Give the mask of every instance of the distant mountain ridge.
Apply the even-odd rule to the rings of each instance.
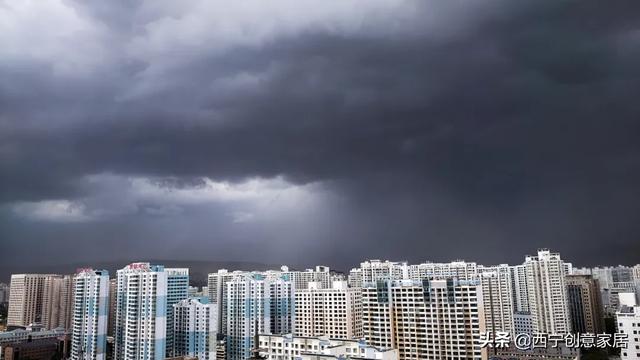
[[[0,265],[0,282],[9,283],[11,274],[30,273],[74,274],[78,268],[83,268],[90,267],[96,269],[104,269],[109,271],[111,278],[115,277],[116,271],[133,262],[148,262],[154,264],[164,265],[166,267],[180,267],[189,268],[190,272],[190,284],[193,286],[206,286],[208,273],[215,272],[219,269],[238,270],[244,270],[248,271],[257,270],[259,271],[272,269],[279,270],[282,265],[267,264],[255,262],[241,261],[206,261],[154,259],[138,259],[136,260],[126,260],[99,262],[81,262],[64,264],[46,265],[42,265],[26,263],[19,265]]]

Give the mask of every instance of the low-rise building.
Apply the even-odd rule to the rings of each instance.
[[[46,360],[65,359],[68,357],[69,341],[68,335],[56,338],[46,338],[35,340],[29,340],[8,344],[3,347],[4,360]]]
[[[37,326],[35,327],[28,327],[25,329],[17,329],[5,332],[0,332],[0,360],[6,360],[5,355],[6,350],[12,347],[12,360],[21,355],[15,353],[22,348],[17,345],[29,342],[33,343],[58,342],[62,341],[65,346],[61,349],[66,358],[68,355],[70,348],[69,339],[70,341],[70,332],[62,328],[59,328],[51,330],[43,330],[41,326]],[[37,346],[33,345],[28,349],[36,350]]]
[[[530,312],[515,312],[514,315],[514,334],[533,334],[533,328],[531,316]]]
[[[513,359],[522,360],[575,360],[580,359],[579,349],[569,348],[565,346],[560,346],[556,348],[549,347],[545,348],[539,348],[527,350],[519,350],[514,347],[510,347],[497,349],[497,354],[489,357],[489,360],[515,360]]]
[[[345,340],[331,339],[325,336],[321,337],[297,337],[289,334],[287,335],[260,335],[259,339],[260,353],[268,359],[291,360],[324,360],[337,359],[344,360],[351,359],[384,360],[398,360],[398,352],[394,349],[383,349],[368,345],[359,340]]]

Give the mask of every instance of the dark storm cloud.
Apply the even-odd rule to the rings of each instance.
[[[135,39],[155,28],[138,24],[128,9],[114,5],[82,5],[78,12],[107,31],[99,38],[132,42],[130,48],[116,42],[97,71],[67,76],[45,61],[0,62],[0,199],[8,206],[15,202],[83,198],[97,191],[117,194],[117,189],[98,190],[85,177],[94,174],[153,177],[169,188],[199,187],[203,177],[237,183],[249,178],[281,177],[294,184],[320,183],[343,201],[331,200],[320,215],[322,226],[289,237],[287,223],[255,228],[241,236],[238,229],[219,225],[218,237],[210,247],[236,254],[239,246],[228,238],[263,238],[260,248],[327,245],[317,253],[319,260],[344,265],[368,256],[404,258],[415,260],[460,257],[489,262],[514,261],[544,245],[567,253],[578,262],[637,262],[640,198],[640,132],[638,94],[640,82],[640,5],[632,0],[607,4],[595,1],[537,2],[482,2],[475,4],[433,2],[401,3],[413,9],[409,15],[402,11],[364,21],[361,29],[322,26],[285,31],[249,44],[178,46],[164,51],[149,50],[136,57]],[[154,236],[168,248],[183,243],[207,246],[207,226],[180,243],[181,226],[157,235],[153,224],[136,218],[119,220],[126,225],[113,236],[128,238]],[[186,222],[200,226],[225,210],[202,210]],[[40,237],[13,225],[5,237],[14,247],[21,236]],[[153,8],[138,16],[150,21],[163,18]],[[99,241],[84,224],[75,235]],[[606,253],[600,250],[605,242],[617,250]]]

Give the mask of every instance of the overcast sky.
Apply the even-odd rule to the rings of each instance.
[[[0,260],[3,264],[84,262],[136,258],[255,261],[307,265],[322,263],[346,269],[367,258],[444,261],[462,258],[483,263],[518,263],[541,247],[550,247],[578,265],[640,263],[640,5],[639,1],[385,0],[246,0],[242,1],[176,0],[50,0],[46,1],[0,0]]]

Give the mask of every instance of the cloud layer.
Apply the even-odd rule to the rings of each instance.
[[[270,256],[269,262],[323,262],[343,267],[370,256],[417,260],[462,257],[485,262],[516,262],[539,247],[554,247],[579,263],[633,262],[640,230],[636,216],[640,209],[640,151],[637,94],[640,89],[640,28],[637,2],[554,1],[410,1],[394,0],[229,2],[209,1],[112,1],[107,3],[65,0],[45,2],[8,0],[0,3],[0,177],[0,240],[3,248],[39,262],[70,253],[87,261],[135,256],[251,260]],[[115,245],[122,253],[107,252]]]

